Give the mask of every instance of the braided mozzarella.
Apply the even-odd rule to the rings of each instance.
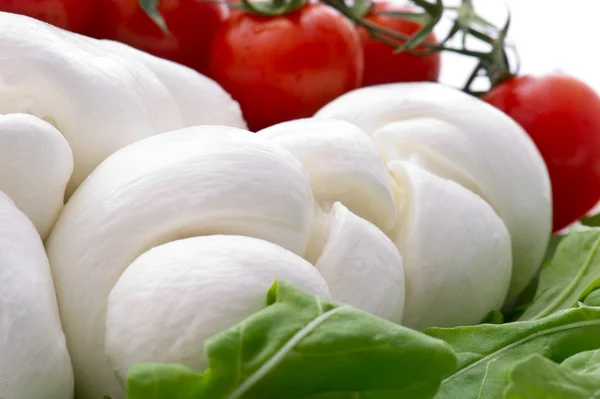
[[[509,234],[504,224],[489,205],[478,196],[452,181],[443,179],[405,161],[394,161],[389,164],[389,168],[403,190],[403,198],[399,203],[402,208],[399,215],[399,229],[395,241],[404,258],[406,285],[406,304],[404,316],[404,324],[415,329],[421,329],[432,326],[445,327],[476,324],[490,311],[502,307],[510,282],[512,262]]]
[[[399,252],[389,238],[376,226],[354,214],[334,198],[332,208],[324,210],[313,196],[310,177],[296,157],[276,142],[244,130],[215,126],[204,126],[166,133],[133,144],[111,155],[88,178],[67,203],[46,244],[55,279],[63,323],[73,361],[77,395],[86,398],[107,394],[115,398],[123,398],[123,379],[129,366],[136,361],[168,361],[184,363],[200,371],[206,364],[202,351],[204,339],[244,319],[265,305],[264,292],[275,280],[282,279],[317,294],[328,295],[400,323],[404,308],[404,275]],[[316,268],[304,259],[312,253],[316,260]]]
[[[185,67],[141,53],[122,45],[92,39],[63,31],[28,17],[0,12],[0,168],[0,397],[8,399],[67,399],[73,396],[73,373],[58,314],[55,290],[43,244],[64,207],[64,201],[107,156],[129,144],[160,133],[193,125],[213,123],[242,127],[246,126],[237,103],[213,81]],[[209,111],[216,103],[218,111]]]
[[[66,138],[72,150],[74,161],[74,170],[67,189],[68,198],[90,172],[111,153],[127,145],[156,134],[199,124],[221,124],[245,128],[239,107],[219,85],[209,79],[183,66],[145,54],[121,45],[77,35],[24,16],[0,12],[0,99],[0,114],[23,113],[32,114],[53,124]],[[205,111],[216,106],[220,108],[219,112]]]
[[[506,116],[474,98],[435,84],[387,85],[353,91],[328,105],[314,118],[283,123],[254,134],[247,131],[238,106],[218,85],[193,71],[114,42],[94,40],[67,33],[28,18],[0,13],[0,94],[0,255],[0,275],[10,288],[0,290],[0,348],[10,361],[0,360],[0,372],[12,381],[0,396],[31,398],[70,398],[74,383],[77,398],[123,397],[127,368],[139,361],[178,362],[200,371],[207,366],[203,346],[205,339],[237,323],[265,306],[264,294],[274,280],[285,280],[313,293],[331,297],[387,319],[415,328],[475,323],[521,291],[539,265],[550,231],[550,187],[543,161],[524,132]],[[50,268],[73,369],[58,319]],[[41,240],[48,236],[45,256]]]
[[[549,178],[544,162],[534,144],[519,125],[500,111],[489,105],[460,91],[434,83],[413,83],[376,86],[353,91],[333,101],[316,113],[315,118],[334,118],[348,121],[360,127],[372,137],[386,162],[406,160],[443,178],[455,181],[487,201],[504,222],[510,234],[513,260],[512,277],[507,301],[513,301],[534,276],[543,258],[551,232],[551,195]]]
[[[372,240],[357,231],[339,232],[333,226],[323,254],[315,264],[325,278],[334,297],[394,321],[401,321],[389,311],[397,309],[399,286],[406,284],[403,324],[416,329],[434,326],[443,327],[478,323],[490,310],[500,308],[506,296],[511,276],[510,236],[503,222],[483,199],[458,184],[441,178],[406,161],[390,161],[386,167],[373,141],[364,131],[347,121],[316,119],[289,121],[256,133],[277,142],[298,157],[308,171],[317,202],[328,209],[331,203],[338,201],[381,228],[392,240]],[[401,279],[394,275],[402,262],[405,276]],[[342,219],[340,208],[333,210],[334,219]],[[357,216],[348,216],[347,225]],[[336,241],[335,247],[329,248],[331,241]],[[381,151],[392,151],[388,146]],[[336,262],[329,261],[333,257],[337,258]],[[401,144],[393,143],[399,149]]]
[[[68,399],[73,397],[73,374],[66,343],[61,327],[54,288],[47,257],[40,237],[31,221],[18,209],[10,198],[0,190],[0,397],[8,399]]]
[[[42,239],[46,238],[63,207],[65,189],[73,170],[73,158],[71,150],[65,138],[51,124],[31,115],[23,114],[0,115],[0,190],[10,197],[21,211],[25,213],[34,224]]]
[[[526,205],[518,201],[511,205],[499,189],[503,181],[480,183],[481,171],[468,169],[469,162],[482,167],[483,158],[473,153],[476,148],[488,148],[487,166],[503,167],[507,156],[493,152],[480,136],[474,142],[457,127],[434,119],[395,121],[379,126],[371,137],[357,126],[343,121],[318,118],[283,123],[254,134],[240,129],[215,126],[188,128],[148,138],[117,151],[98,167],[71,198],[57,222],[47,244],[76,379],[76,393],[83,398],[107,394],[119,399],[124,396],[123,384],[129,365],[139,361],[179,362],[201,371],[206,365],[202,343],[208,337],[240,321],[264,306],[264,290],[276,279],[284,279],[314,293],[326,295],[388,319],[415,328],[473,324],[504,303],[515,267],[513,236],[504,214],[510,216]],[[527,178],[540,174],[539,191],[529,191],[542,200],[548,193],[547,176],[538,152],[531,151],[523,175]],[[522,131],[514,130],[516,153],[532,150]],[[543,206],[530,218],[549,229],[549,210]],[[489,192],[506,201],[503,215],[484,192]],[[469,100],[475,113],[491,111],[476,99]],[[516,129],[506,118],[495,113],[493,122]],[[546,239],[517,234],[533,243]],[[397,139],[404,130],[414,142]],[[446,135],[425,145],[438,131]],[[418,127],[424,136],[411,135]],[[420,138],[425,144],[413,146]]]

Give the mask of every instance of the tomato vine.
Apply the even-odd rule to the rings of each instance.
[[[395,11],[381,13],[387,16],[411,20],[419,23],[423,26],[413,35],[403,34],[369,22],[365,17],[371,11],[373,4],[372,0],[355,0],[349,4],[344,0],[319,0],[323,3],[337,10],[357,25],[365,29],[376,39],[394,48],[395,53],[409,52],[421,56],[426,56],[436,52],[450,52],[477,59],[477,65],[470,75],[463,89],[467,92],[474,95],[484,94],[473,89],[474,82],[481,77],[487,78],[492,88],[519,73],[519,57],[514,48],[506,41],[510,25],[510,12],[504,25],[499,28],[477,14],[472,0],[462,0],[458,7],[445,6],[441,0],[410,0],[417,10],[404,12]],[[266,16],[277,16],[293,12],[307,4],[308,0],[243,0],[235,3],[228,3],[230,7]],[[168,33],[168,28],[158,10],[159,0],[139,0],[141,6],[151,19]],[[438,43],[430,43],[425,40],[445,15],[451,17],[452,26],[447,35]],[[485,43],[490,49],[486,51],[471,50],[466,44],[469,37]],[[451,40],[462,34],[460,45],[450,45]],[[513,55],[512,60],[508,52],[512,50]],[[219,0],[198,0],[202,1],[221,1]]]

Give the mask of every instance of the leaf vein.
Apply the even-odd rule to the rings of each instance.
[[[246,380],[235,390],[226,399],[236,399],[240,398],[255,384],[259,381],[274,367],[283,360],[288,353],[304,338],[309,334],[317,327],[332,316],[341,311],[350,308],[349,306],[341,306],[322,314],[313,320],[302,329],[295,334],[278,352]]]
[[[513,348],[542,336],[550,335],[554,333],[581,328],[600,325],[600,320],[589,320],[587,321],[579,322],[547,329],[547,330],[537,332],[528,336],[522,338],[500,349],[491,353],[472,363],[462,369],[457,371],[443,380],[442,384],[447,383],[453,380],[472,369],[489,360],[494,358],[495,356],[499,356]]]
[[[240,333],[239,344],[239,348],[237,360],[237,370],[236,383],[240,382],[242,379],[242,362],[243,344],[245,327],[246,321],[242,322],[240,326],[240,330],[239,335]]]
[[[573,292],[580,281],[588,270],[600,247],[600,235],[594,243],[589,255],[586,259],[583,266],[576,275],[574,279],[570,283],[560,294],[556,296],[554,300],[546,307],[530,318],[530,320],[534,320],[542,318],[550,314],[559,307],[562,302]]]

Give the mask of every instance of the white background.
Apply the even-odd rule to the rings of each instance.
[[[509,33],[510,40],[515,44],[521,56],[523,73],[542,74],[557,70],[570,74],[584,81],[600,93],[600,0],[474,0],[476,11],[501,26],[506,17],[506,7],[511,8],[512,21]],[[462,86],[466,77],[475,65],[470,59],[450,54],[444,54],[441,81],[456,86]],[[436,31],[442,35],[447,27],[442,25]],[[454,0],[445,0],[444,3],[453,4]]]

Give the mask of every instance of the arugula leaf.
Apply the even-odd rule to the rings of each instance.
[[[600,289],[597,289],[593,291],[588,295],[587,295],[583,301],[584,304],[588,306],[600,306]]]
[[[207,371],[197,374],[181,365],[137,364],[130,369],[127,386],[127,399],[194,399],[199,398],[222,399],[262,399],[277,398],[350,399],[360,397],[386,399],[392,397],[433,398],[442,379],[456,369],[456,358],[450,346],[442,341],[387,321],[345,305],[338,304],[327,299],[303,292],[284,282],[277,282],[267,293],[267,308],[255,314],[241,323],[207,341],[205,346],[210,365]]]
[[[516,299],[514,303],[505,304],[505,306],[502,310],[504,317],[504,322],[511,322],[519,320],[532,303],[538,290],[540,274],[550,263],[554,255],[559,244],[564,237],[564,235],[553,235],[550,240],[548,246],[541,268],[531,281]]]
[[[600,380],[600,348],[595,350],[582,352],[566,359],[561,365],[564,369],[586,374],[592,375]]]
[[[565,235],[553,235],[550,240],[546,252],[542,267],[546,267],[548,264],[552,259],[553,258],[560,243],[565,237]]]
[[[507,399],[545,399],[549,398],[560,399],[584,399],[597,398],[600,393],[600,350],[594,350],[580,353],[565,360],[560,366],[556,363],[539,355],[535,355],[516,365],[511,374],[510,381],[505,397]]]
[[[573,230],[560,240],[553,257],[549,264],[541,270],[537,291],[533,302],[518,320],[537,320],[549,315],[555,311],[572,307],[600,284],[600,257],[597,252],[600,247],[600,228],[583,229],[577,229]]]
[[[595,227],[600,227],[600,214],[597,214],[592,216],[584,218],[580,221],[580,223],[586,226]]]
[[[490,324],[443,329],[433,328],[424,330],[430,336],[444,340],[451,344],[457,354],[459,365],[459,369],[442,382],[437,399],[454,398],[468,399],[473,398],[483,398],[490,399],[501,398],[515,363],[533,354],[538,354],[558,362],[582,351],[600,348],[600,308],[588,307],[580,307],[561,311],[541,320],[518,322],[499,325]]]
[[[486,316],[479,324],[502,324],[504,321],[504,314],[498,311],[494,310],[490,312]]]

